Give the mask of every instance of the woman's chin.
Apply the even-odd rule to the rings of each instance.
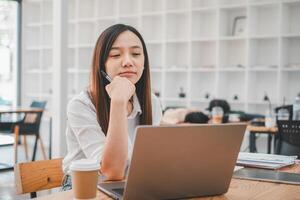
[[[131,83],[135,84],[139,81],[138,80],[136,75],[133,76],[133,75],[128,76],[124,75],[120,77],[122,77],[127,78]]]
[[[128,78],[128,80],[133,84],[135,84],[139,81],[136,79],[132,78]]]

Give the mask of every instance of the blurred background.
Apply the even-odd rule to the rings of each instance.
[[[224,100],[230,106],[230,110],[250,116],[272,116],[276,107],[299,104],[300,90],[300,0],[70,0],[66,1],[56,0],[0,0],[0,95],[1,119],[2,123],[25,118],[29,111],[13,114],[5,112],[10,109],[40,108],[44,111],[36,128],[39,128],[39,138],[43,139],[44,157],[38,142],[37,159],[64,155],[66,149],[65,138],[66,105],[70,99],[88,86],[93,48],[100,33],[109,26],[118,23],[125,23],[133,26],[141,32],[145,40],[149,54],[151,70],[152,91],[158,96],[164,110],[180,108],[193,109],[211,116],[210,102],[215,99]],[[11,163],[14,151],[4,146],[2,151],[7,152],[1,161]],[[29,158],[33,154],[36,141],[36,134],[28,138]],[[258,150],[265,153],[267,136],[260,136]],[[248,136],[242,146],[245,151],[249,151]],[[26,160],[24,151],[20,149],[19,160]],[[8,132],[8,128],[3,125],[1,130]],[[9,137],[1,141],[10,142]]]

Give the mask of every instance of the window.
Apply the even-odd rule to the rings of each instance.
[[[19,93],[19,89],[18,85],[19,81],[20,63],[20,18],[20,1],[0,0],[0,69],[0,106],[14,106],[18,104]]]

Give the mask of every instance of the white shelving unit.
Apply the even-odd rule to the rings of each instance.
[[[53,51],[52,46],[52,1],[23,1],[23,20],[22,28],[23,32],[22,56],[22,104],[25,106],[29,106],[32,100],[47,100],[47,108],[51,108],[52,100],[52,52]]]
[[[292,103],[295,96],[300,93],[300,0],[150,0],[69,0],[68,51],[68,98],[78,93],[88,85],[89,73],[94,45],[100,33],[109,26],[116,23],[125,23],[135,26],[142,34],[146,42],[150,59],[152,86],[153,91],[159,92],[163,106],[194,106],[204,110],[212,98],[223,98],[229,101],[233,109],[244,110],[249,112],[264,113],[268,105],[263,99],[266,92],[274,105],[280,105],[285,97],[287,103]],[[52,0],[24,0],[23,23],[23,103],[27,105],[33,99],[45,99],[51,102],[52,60]],[[244,31],[237,35],[233,35],[234,21],[237,17],[244,17]],[[187,95],[183,98],[179,97],[180,87]]]

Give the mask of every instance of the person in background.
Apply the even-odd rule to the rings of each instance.
[[[124,179],[126,172],[126,168],[131,157],[135,135],[135,128],[139,125],[159,125],[162,114],[160,103],[158,99],[151,92],[149,59],[145,43],[141,35],[136,29],[131,26],[120,24],[116,24],[104,30],[97,40],[94,50],[91,70],[89,87],[76,96],[68,103],[67,112],[67,127],[66,131],[67,149],[67,154],[63,160],[63,170],[65,174],[62,185],[62,190],[66,190],[71,189],[71,180],[69,167],[72,161],[85,158],[97,160],[101,166],[99,172],[106,180],[119,180]]]

